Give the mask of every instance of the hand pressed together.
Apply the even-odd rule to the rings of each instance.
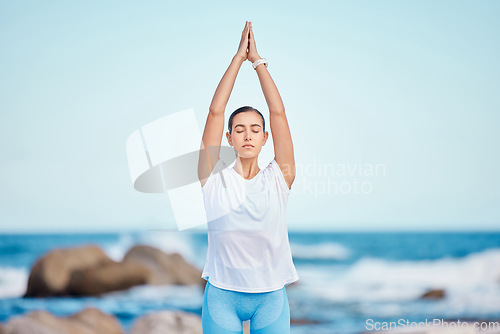
[[[252,63],[261,58],[257,52],[254,35],[253,33],[251,21],[246,21],[245,26],[243,30],[242,35],[236,56],[240,57],[244,61],[248,59]]]

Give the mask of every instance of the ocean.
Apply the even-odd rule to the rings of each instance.
[[[349,334],[369,331],[368,324],[388,322],[414,322],[439,320],[483,320],[498,321],[500,317],[500,232],[414,233],[393,233],[289,232],[293,257],[300,280],[286,289],[289,299],[293,334],[344,333]],[[204,264],[208,237],[205,232],[144,231],[138,232],[90,234],[0,234],[0,320],[3,324],[11,317],[42,309],[61,316],[73,314],[88,306],[93,306],[116,316],[127,332],[138,317],[147,313],[167,309],[177,309],[202,315],[203,289],[198,286],[137,286],[128,290],[114,292],[98,297],[75,298],[71,297],[21,298],[25,291],[31,267],[40,256],[55,248],[92,244],[99,244],[112,259],[120,261],[129,248],[137,244],[151,245],[167,252],[177,252],[201,270]],[[421,299],[422,294],[431,289],[445,289],[445,297],[440,299]]]

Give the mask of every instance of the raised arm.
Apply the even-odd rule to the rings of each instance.
[[[295,164],[292,139],[285,112],[284,105],[277,88],[266,66],[262,64],[256,67],[256,71],[270,112],[270,126],[272,134],[275,156],[275,160],[279,165],[289,189],[290,189],[295,177]],[[249,45],[248,56],[248,60],[252,63],[261,58],[257,53],[255,41],[253,34],[251,22],[250,23]]]
[[[238,73],[242,63],[247,59],[247,52],[249,36],[249,22],[246,21],[237,53],[233,58],[228,68],[224,74],[216,90],[210,106],[203,134],[198,165],[198,176],[202,187],[203,187],[214,166],[219,159],[220,149],[224,128],[224,112],[235,82]]]

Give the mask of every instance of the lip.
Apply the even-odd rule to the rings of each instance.
[[[242,147],[246,148],[253,148],[254,146],[250,144],[247,144]]]

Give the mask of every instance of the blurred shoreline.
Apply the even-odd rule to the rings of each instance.
[[[416,322],[428,319],[476,319],[494,321],[500,313],[500,232],[381,232],[377,233],[355,232],[300,232],[290,231],[289,235],[293,256],[300,278],[298,282],[287,288],[292,316],[292,333],[365,333],[365,320],[370,318],[380,322],[389,322],[403,317]],[[36,310],[45,310],[57,316],[69,316],[91,305],[116,317],[124,330],[129,331],[135,321],[146,314],[165,310],[180,311],[200,316],[204,288],[199,286],[170,284],[164,285],[139,285],[128,289],[111,292],[99,297],[72,297],[22,298],[31,269],[36,260],[51,250],[90,244],[98,245],[111,260],[120,262],[131,247],[145,245],[157,248],[166,254],[178,253],[188,263],[200,270],[204,263],[207,243],[205,231],[160,231],[93,233],[0,234],[0,322],[5,323],[8,319]]]

